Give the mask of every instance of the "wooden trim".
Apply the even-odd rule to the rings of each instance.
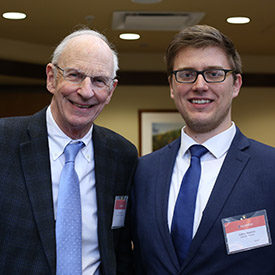
[[[242,75],[243,79],[243,87],[275,87],[275,74],[260,74],[252,73],[245,73]]]
[[[123,85],[146,86],[146,85],[151,86],[168,86],[167,74],[164,72],[141,71],[140,71],[119,71],[118,74],[119,85]]]
[[[32,78],[39,79],[46,79],[46,70],[45,65],[16,61],[6,60],[0,59],[0,75],[5,75],[9,76],[22,77]]]

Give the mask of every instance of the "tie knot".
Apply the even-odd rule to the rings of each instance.
[[[209,151],[208,150],[208,149],[201,145],[192,145],[190,148],[190,152],[192,157],[194,156],[200,158]]]
[[[84,143],[80,141],[80,142],[73,143],[69,143],[65,148],[64,152],[65,156],[65,162],[74,162],[76,156],[79,151],[84,145]]]

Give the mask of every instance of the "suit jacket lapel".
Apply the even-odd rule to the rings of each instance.
[[[48,261],[53,273],[55,273],[55,230],[53,206],[50,165],[49,154],[47,129],[46,126],[46,116],[45,114],[46,108],[33,116],[27,129],[29,138],[29,140],[21,144],[20,151],[23,171],[32,209],[43,247]]]
[[[178,260],[176,255],[167,223],[168,200],[171,181],[174,166],[180,144],[180,138],[179,138],[173,142],[163,149],[161,153],[162,154],[159,158],[159,163],[157,172],[158,178],[157,176],[156,189],[156,204],[155,206],[158,225],[162,238],[163,242],[165,245],[168,254],[172,262],[177,269],[179,266]]]
[[[111,267],[112,263],[115,264],[115,258],[113,257],[113,253],[109,253],[110,249],[113,250],[113,241],[111,231],[111,224],[113,212],[114,204],[114,191],[115,177],[117,168],[118,160],[117,148],[113,148],[107,145],[107,137],[101,131],[100,127],[94,124],[93,135],[94,156],[95,162],[95,172],[96,184],[97,200],[98,222],[98,232],[100,253],[102,258],[104,258],[104,263],[102,260],[102,264],[105,265],[105,270]]]
[[[206,207],[203,213],[203,216],[199,227],[197,233],[194,238],[191,245],[189,255],[184,263],[183,268],[189,263],[199,248],[204,239],[206,238],[213,225],[216,221],[226,202],[239,177],[246,165],[248,161],[250,156],[246,153],[241,150],[249,146],[247,138],[242,135],[237,128],[237,132],[233,141],[230,147],[219,174],[212,192],[209,199]]]

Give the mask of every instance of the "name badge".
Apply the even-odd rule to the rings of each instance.
[[[231,254],[252,249],[265,246],[272,244],[267,215],[266,210],[262,210],[238,216],[227,218],[222,219],[223,228],[227,253]]]
[[[113,215],[112,227],[110,228],[115,229],[123,227],[124,227],[126,213],[128,198],[128,196],[116,196],[115,199]]]

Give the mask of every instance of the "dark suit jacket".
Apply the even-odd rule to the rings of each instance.
[[[54,217],[48,142],[48,137],[46,125],[46,108],[32,116],[0,119],[0,274],[55,274],[56,270],[55,225]],[[102,274],[130,274],[131,260],[131,252],[130,239],[128,227],[112,230],[111,227],[115,195],[128,195],[132,176],[137,160],[137,152],[135,147],[128,141],[110,130],[94,125],[93,134],[93,139],[95,162],[95,170],[98,211],[98,232]]]
[[[135,258],[137,273],[142,275],[151,274],[161,275],[192,274],[212,275],[237,274],[275,274],[275,244],[268,246],[228,255],[226,249],[221,220],[225,218],[245,214],[259,210],[266,209],[270,228],[271,238],[275,243],[275,149],[246,138],[238,129],[224,162],[204,212],[200,225],[191,245],[189,253],[182,267],[180,267],[174,249],[167,223],[168,196],[172,173],[176,157],[180,144],[179,139],[167,146],[149,155],[142,157],[139,162],[134,179],[132,219],[134,235]]]

